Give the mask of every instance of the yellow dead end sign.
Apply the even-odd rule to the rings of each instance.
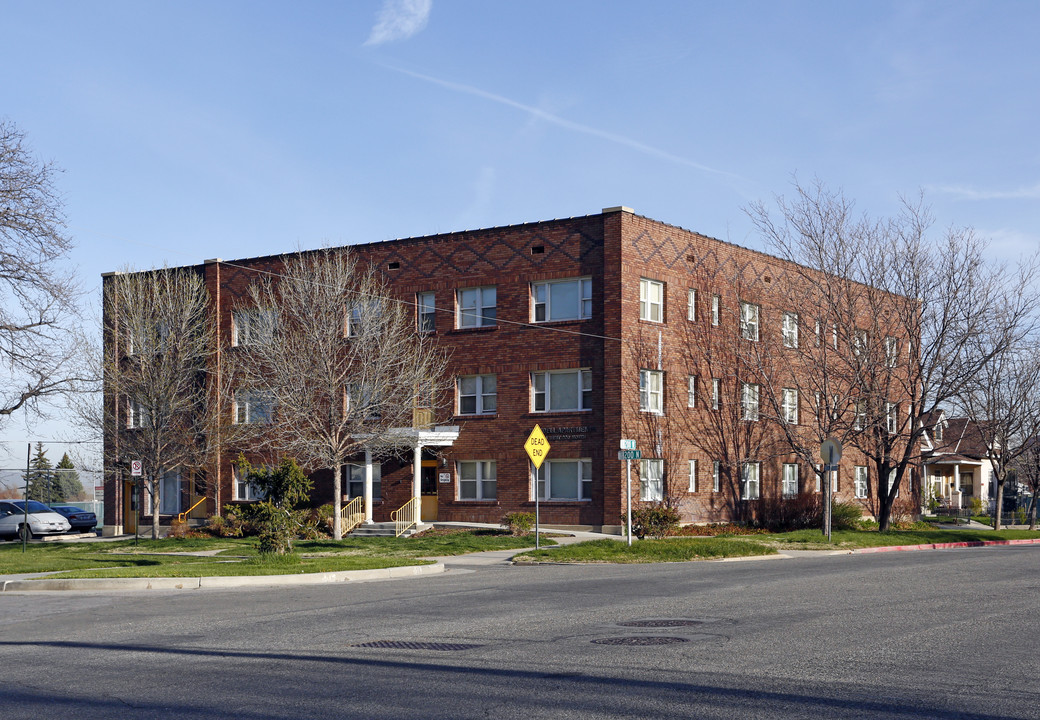
[[[524,448],[536,468],[540,468],[548,453],[550,446],[546,438],[539,425],[537,423],[524,444]]]

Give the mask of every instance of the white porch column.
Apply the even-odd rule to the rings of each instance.
[[[417,441],[413,451],[413,497],[417,503],[421,503],[421,453],[422,445]]]
[[[365,453],[364,497],[364,503],[365,523],[370,525],[373,521],[373,500],[372,495],[373,487],[372,454],[370,449],[366,448]]]

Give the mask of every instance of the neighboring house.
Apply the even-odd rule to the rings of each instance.
[[[988,509],[992,493],[991,483],[992,469],[988,447],[976,423],[968,418],[949,418],[944,411],[938,411],[925,418],[925,433],[922,440],[924,503],[935,498],[948,507],[956,509],[970,508],[973,497],[982,501],[982,509]]]
[[[779,365],[798,368],[798,344],[838,348],[838,328],[814,323],[807,307],[790,307],[779,289],[802,271],[777,258],[614,207],[588,216],[356,245],[348,249],[381,271],[394,295],[415,308],[416,328],[447,348],[454,392],[441,404],[450,408],[449,417],[423,435],[424,421],[402,433],[416,442],[381,463],[360,455],[344,469],[344,499],[363,497],[367,517],[380,522],[415,497],[421,500],[423,520],[497,523],[510,511],[534,512],[537,492],[543,525],[617,529],[625,504],[625,463],[617,458],[621,438],[635,439],[644,457],[634,464],[633,501],[675,501],[685,522],[709,522],[737,518],[750,501],[820,492],[812,466],[774,443],[759,454],[731,458],[728,483],[720,470],[722,463],[699,446],[679,443],[653,427],[653,422],[740,407],[742,424],[780,422],[815,428],[813,393],[784,390],[781,421],[735,360],[722,361],[700,377],[683,360],[701,351],[690,339],[690,327],[708,338],[727,332],[741,343],[771,344]],[[247,290],[260,272],[277,268],[284,255],[230,261],[209,260],[189,268],[203,277],[213,303],[222,345],[213,361],[216,376],[224,354],[249,341]],[[256,501],[249,484],[238,479],[232,464],[240,449],[227,447],[204,473],[165,476],[160,509],[163,521],[203,500],[193,518],[219,513],[225,504]],[[145,498],[139,509],[132,508],[130,474],[116,470],[106,476],[105,533],[122,533],[139,516],[154,512]],[[863,457],[851,448],[844,454],[835,484],[836,499],[863,503],[875,496],[877,483]],[[120,430],[105,437],[106,467],[115,467],[121,436],[134,431],[136,414],[127,402],[105,397]],[[226,410],[234,422],[277,421],[277,412],[242,391]],[[537,423],[551,445],[547,460],[536,474],[522,446]],[[314,502],[332,502],[329,471],[315,471]],[[915,348],[915,339],[884,338],[894,348]],[[126,352],[117,337],[105,345],[106,355]],[[892,397],[892,407],[906,406],[907,398]]]

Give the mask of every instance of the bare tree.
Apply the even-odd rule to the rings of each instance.
[[[346,249],[328,249],[290,257],[279,277],[266,276],[251,286],[249,305],[239,311],[252,313],[250,346],[237,355],[236,376],[239,392],[258,392],[274,409],[273,421],[267,428],[270,446],[280,452],[290,454],[308,466],[332,470],[334,502],[334,538],[341,538],[342,465],[364,448],[378,452],[395,444],[395,428],[413,427],[415,409],[432,408],[444,391],[445,356],[426,335],[417,334],[413,307],[391,298],[385,285],[373,268],[365,267]]]
[[[105,343],[104,367],[105,429],[109,442],[116,444],[121,460],[140,459],[143,465],[143,478],[152,503],[152,538],[158,538],[162,479],[167,472],[193,473],[201,466],[207,451],[205,432],[209,426],[208,413],[220,403],[212,403],[208,369],[215,347],[215,323],[202,275],[191,269],[163,269],[144,272],[118,273],[106,278],[104,289]]]
[[[23,408],[33,414],[41,413],[40,401],[75,391],[86,376],[80,366],[80,335],[72,329],[77,316],[76,303],[80,293],[72,273],[61,267],[72,247],[72,241],[66,233],[62,201],[53,181],[58,170],[50,163],[38,162],[25,143],[25,135],[9,122],[0,119],[0,359],[10,376],[0,389],[0,421]]]
[[[969,229],[949,229],[936,241],[929,236],[932,217],[922,203],[906,201],[900,215],[879,221],[853,214],[851,201],[817,183],[807,188],[796,184],[794,200],[777,199],[779,218],[775,219],[761,202],[748,208],[750,217],[780,256],[803,267],[803,280],[817,286],[816,295],[827,301],[820,315],[832,324],[833,344],[838,347],[835,385],[843,387],[849,406],[838,409],[853,425],[846,438],[870,459],[878,479],[877,516],[881,529],[887,531],[900,484],[920,462],[924,420],[967,389],[1001,344],[985,347],[974,340],[987,331],[1009,343],[1031,311],[1031,295],[1010,296],[1004,271],[985,262],[984,243]]]
[[[1030,489],[1031,499],[1029,514],[1029,529],[1035,531],[1037,527],[1037,507],[1040,496],[1040,437],[1034,436],[1024,442],[1024,449],[1017,459],[1015,470],[1016,480]]]

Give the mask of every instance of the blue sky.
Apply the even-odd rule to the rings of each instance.
[[[746,2],[539,0],[354,0],[350,2],[196,2],[0,0],[6,70],[0,83],[0,113],[27,133],[36,152],[66,169],[60,181],[84,287],[93,290],[106,270],[254,256],[325,244],[348,244],[593,213],[614,205],[743,245],[762,248],[743,210],[748,203],[790,191],[792,176],[842,188],[864,212],[896,212],[900,195],[924,190],[940,225],[971,225],[993,242],[993,253],[1009,259],[1040,246],[1040,52],[1040,2]],[[11,442],[51,432],[14,421],[2,430]]]

